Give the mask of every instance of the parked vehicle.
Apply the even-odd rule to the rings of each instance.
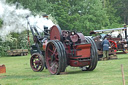
[[[97,30],[91,31],[90,34],[91,36],[93,34],[94,35],[93,39],[95,42],[97,46],[98,51],[98,55],[100,59],[103,55],[101,42],[103,41],[106,36],[107,40],[109,40],[109,41],[111,45],[111,50],[110,48],[109,53],[110,57],[112,55],[114,55],[114,58],[116,58],[116,54],[119,53],[128,53],[127,49],[128,51],[128,47],[127,43],[128,45],[127,34],[127,27],[125,26],[122,28],[115,28],[111,29]]]
[[[7,54],[11,56],[26,56],[28,53],[28,49],[14,49],[12,50],[7,50]]]

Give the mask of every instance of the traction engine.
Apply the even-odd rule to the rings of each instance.
[[[32,27],[28,22],[29,25],[32,33],[33,35],[34,43],[35,44],[31,46],[31,55],[32,55],[30,59],[30,65],[33,71],[37,71],[35,72],[41,71],[45,68],[43,67],[47,67],[47,68],[51,74],[53,74],[57,75],[61,73],[62,72],[64,72],[67,66],[78,67],[82,68],[82,71],[92,71],[96,68],[98,59],[97,48],[95,43],[92,38],[86,37],[81,33],[77,33],[73,31],[63,30],[58,26],[55,25],[50,28],[50,30],[49,31],[47,27],[44,27],[44,32],[42,37],[38,31],[37,32],[36,26]]]

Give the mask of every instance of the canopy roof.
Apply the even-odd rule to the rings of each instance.
[[[107,32],[112,32],[120,30],[126,30],[128,28],[124,27],[121,27],[123,28],[116,28],[110,29],[98,30],[91,31],[90,34],[94,34]]]

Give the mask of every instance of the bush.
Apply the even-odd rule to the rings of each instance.
[[[1,18],[0,21],[0,27],[2,27],[3,22]]]

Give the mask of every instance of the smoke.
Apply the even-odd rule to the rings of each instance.
[[[0,0],[0,17],[3,21],[2,29],[1,27],[0,30],[0,36],[3,38],[7,35],[11,33],[12,32],[20,33],[25,30],[27,30],[27,21],[25,17],[28,15],[30,15],[30,17],[28,18],[31,25],[36,25],[41,29],[38,29],[40,32],[44,30],[43,29],[44,25],[48,26],[49,28],[55,24],[50,20],[48,20],[44,18],[43,17],[38,15],[36,16],[31,15],[31,11],[28,9],[23,9],[23,8],[21,5],[19,9],[18,7],[17,9],[16,4],[8,4],[7,5],[6,0]]]
[[[49,30],[54,24],[52,21],[46,18],[41,17],[43,16],[36,15],[38,16],[30,16],[28,19],[30,23],[31,26],[37,26],[38,28],[36,29],[40,32],[43,32],[44,30],[44,26],[48,27]]]

